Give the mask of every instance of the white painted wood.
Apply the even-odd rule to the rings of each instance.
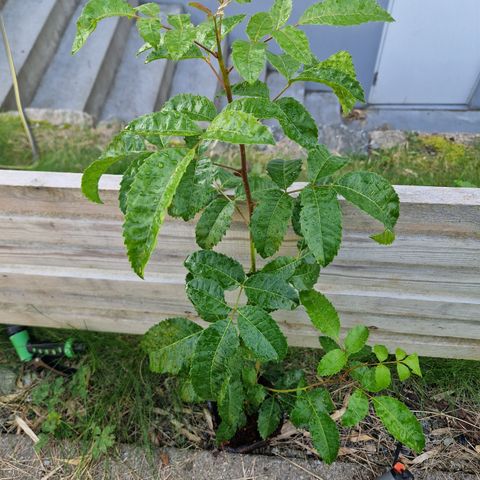
[[[101,181],[104,205],[92,204],[83,198],[79,189],[81,176],[76,174],[0,171],[0,323],[79,328],[140,334],[165,317],[182,315],[197,321],[196,315],[184,292],[184,257],[195,249],[194,224],[168,218],[162,229],[158,247],[147,269],[146,280],[142,281],[132,273],[125,255],[121,231],[121,217],[116,202],[120,177],[107,175]],[[345,328],[361,322],[372,328],[372,342],[384,342],[388,347],[400,346],[423,355],[480,359],[480,189],[462,189],[400,186],[396,187],[402,202],[402,214],[397,228],[398,238],[392,247],[382,247],[371,241],[367,235],[380,230],[378,224],[342,201],[345,228],[341,253],[330,266],[322,271],[318,286],[338,308]],[[292,345],[318,347],[317,334],[300,308],[293,312],[275,312],[276,317]],[[240,218],[236,217],[226,238],[219,246],[219,250],[232,255],[248,266],[248,234]],[[280,254],[295,253],[295,236],[290,231]]]
[[[385,25],[376,70],[376,82],[371,89],[369,102],[373,104],[391,104],[410,105],[414,104],[461,105],[468,105],[480,73],[480,2],[476,0],[459,0],[455,3],[448,0],[390,0],[390,11],[396,22]]]

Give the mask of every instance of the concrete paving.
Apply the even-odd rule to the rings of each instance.
[[[320,461],[270,456],[229,454],[222,452],[209,452],[196,450],[158,449],[148,456],[143,449],[129,446],[121,446],[116,453],[115,458],[110,457],[89,470],[89,478],[98,479],[102,478],[123,479],[141,478],[145,480],[310,480],[376,480],[382,469],[377,472],[353,463],[338,462],[329,467]],[[22,435],[0,435],[0,478],[7,479],[37,480],[44,477],[53,480],[64,479],[78,463],[78,450],[69,445],[49,447],[40,455],[35,454],[31,440]],[[476,480],[480,477],[462,473],[416,471],[415,476],[416,480]]]

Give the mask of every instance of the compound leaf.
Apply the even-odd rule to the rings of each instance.
[[[319,363],[317,368],[317,372],[319,376],[327,376],[334,375],[338,373],[343,369],[347,362],[348,358],[347,353],[340,349],[335,349],[326,353],[322,358]]]
[[[369,336],[369,332],[368,328],[362,325],[357,325],[349,330],[345,339],[345,344],[346,352],[350,355],[358,352],[364,347]]]
[[[222,421],[217,432],[217,441],[225,441],[230,439],[236,432],[244,417],[243,409],[245,397],[244,389],[241,381],[237,378],[231,376],[226,378],[222,385],[218,400],[218,412]]]
[[[266,59],[266,46],[264,42],[259,43],[242,40],[235,40],[232,46],[232,61],[239,74],[249,83],[253,83],[258,80],[261,73],[265,67]]]
[[[292,79],[299,69],[302,63],[287,54],[275,54],[267,50],[267,59],[274,68],[282,75],[288,80]]]
[[[280,422],[282,415],[281,407],[277,401],[272,397],[268,397],[262,404],[259,410],[258,421],[258,430],[263,440],[267,439],[270,435],[274,433],[278,426]]]
[[[159,135],[162,136],[198,136],[203,132],[194,121],[187,115],[172,110],[168,110],[145,115],[134,120],[126,126],[126,130],[143,136]]]
[[[263,273],[258,273],[249,277],[244,286],[247,297],[250,303],[264,308],[268,310],[276,310],[280,309],[293,310],[298,304],[298,296],[296,291],[284,280],[280,277]]]
[[[364,393],[360,390],[356,389],[350,397],[348,403],[345,413],[342,417],[342,425],[348,427],[352,427],[356,425],[365,418],[368,413],[369,405],[368,399]]]
[[[337,312],[335,308],[327,298],[322,294],[314,290],[300,291],[300,300],[314,326],[321,332],[338,341],[340,330],[340,320]]]
[[[281,30],[277,30],[272,33],[272,35],[284,52],[303,64],[309,64],[312,59],[312,55],[308,38],[305,33],[292,25],[289,25]]]
[[[312,417],[314,417],[317,412],[331,413],[335,407],[328,391],[324,388],[316,388],[309,391],[301,393],[296,400],[295,405],[290,415],[291,422],[298,427],[304,427],[308,425]]]
[[[211,121],[217,116],[217,111],[213,102],[208,98],[204,96],[184,93],[186,94],[178,94],[167,101],[162,108],[162,112],[170,111],[174,111],[188,116],[191,120],[198,121]]]
[[[331,154],[327,148],[323,145],[320,144],[308,149],[307,166],[307,172],[308,180],[312,183],[316,183],[321,179],[330,175],[342,168],[348,163],[348,159]]]
[[[222,287],[214,280],[207,278],[196,277],[188,282],[186,288],[187,295],[202,319],[210,322],[214,322],[226,318],[231,311],[230,307],[226,304]]]
[[[252,42],[257,42],[265,36],[270,34],[275,28],[274,21],[270,13],[266,12],[260,12],[253,15],[250,19],[247,26],[246,32],[248,36]]]
[[[302,159],[293,160],[273,159],[267,165],[267,171],[270,177],[281,189],[286,189],[297,179],[300,174],[302,166]]]
[[[289,18],[292,12],[292,8],[293,4],[292,0],[275,0],[273,5],[270,11],[270,14],[273,20],[274,29],[278,29],[285,25]]]
[[[235,203],[225,198],[219,197],[211,202],[204,210],[196,226],[196,230],[195,231],[197,244],[204,249],[208,250],[212,248],[220,242],[230,225],[235,208]]]

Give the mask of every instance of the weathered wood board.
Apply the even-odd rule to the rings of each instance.
[[[84,199],[79,188],[81,175],[73,174],[0,171],[0,323],[110,331],[140,334],[165,317],[182,315],[195,320],[196,315],[184,292],[184,257],[197,248],[194,241],[194,224],[168,218],[162,229],[156,252],[147,268],[146,280],[142,281],[131,272],[125,254],[121,232],[121,216],[117,206],[118,176],[105,176],[101,183],[105,205],[95,205]],[[480,189],[417,187],[397,187],[402,203],[396,243],[388,248],[377,245],[367,237],[381,227],[352,207],[342,202],[344,217],[344,238],[341,253],[330,266],[322,271],[318,288],[330,298],[340,311],[344,327],[362,322],[372,328],[371,340],[432,356],[480,359]],[[317,333],[310,324],[303,310],[280,312],[275,314],[292,345],[318,347]],[[220,251],[234,255],[248,266],[247,232],[239,216],[234,219],[231,231],[219,247]],[[290,233],[281,254],[294,252],[296,240]]]

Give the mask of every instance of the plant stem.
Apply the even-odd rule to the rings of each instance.
[[[290,82],[288,82],[284,88],[274,97],[272,101],[275,101],[280,98],[287,89],[290,88],[290,87],[292,83]]]
[[[222,76],[224,89],[226,94],[228,103],[233,102],[233,95],[230,81],[228,68],[226,65],[221,46],[221,37],[220,33],[221,29],[221,24],[219,29],[219,26],[216,17],[213,17],[215,29],[217,45],[218,61],[219,66]],[[250,220],[253,213],[254,205],[248,178],[248,166],[245,145],[239,145],[239,148],[241,160],[241,171],[240,171],[245,192],[249,216]],[[256,254],[252,234],[249,228],[250,248],[250,260],[251,268],[250,270],[252,273],[256,271]]]

